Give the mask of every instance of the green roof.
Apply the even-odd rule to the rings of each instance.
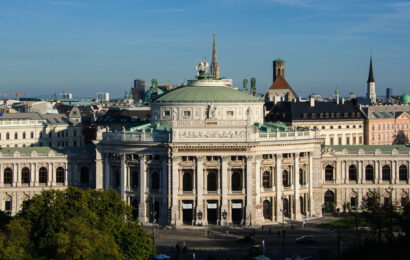
[[[366,152],[373,152],[377,149],[378,149],[382,152],[390,152],[394,149],[398,150],[400,152],[409,152],[410,150],[410,146],[404,145],[327,145],[322,147],[324,148],[322,149],[331,148],[339,152],[345,149],[350,152],[358,152],[360,148],[361,149],[362,149]]]
[[[217,86],[208,86],[204,87],[198,86],[184,86],[175,89],[163,95],[156,98],[154,102],[260,102],[259,98],[252,96],[242,91],[237,90],[231,87]]]
[[[291,130],[282,122],[273,123],[269,122],[267,122],[263,124],[257,123],[255,123],[254,126],[255,127],[260,131],[258,132],[264,132],[268,133],[280,131],[281,132],[290,132]]]
[[[410,95],[407,95],[406,93],[400,97],[400,103],[410,103]]]

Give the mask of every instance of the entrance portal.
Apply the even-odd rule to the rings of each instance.
[[[243,216],[242,201],[236,201],[238,202],[233,201],[232,204],[232,223],[238,225],[240,225],[242,222]]]
[[[193,208],[192,201],[188,202],[184,202],[183,205],[183,224],[186,225],[192,225],[193,215]]]
[[[207,212],[207,216],[208,224],[213,225],[217,225],[218,217],[218,205],[217,201],[208,201]]]

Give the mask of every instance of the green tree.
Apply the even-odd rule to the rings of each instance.
[[[112,190],[83,190],[73,187],[69,187],[63,191],[51,190],[45,191],[24,202],[20,213],[15,216],[13,220],[20,220],[29,225],[28,237],[31,242],[30,246],[33,250],[27,251],[35,257],[55,258],[63,255],[72,256],[67,258],[76,258],[77,254],[83,258],[120,258],[125,255],[129,259],[146,259],[155,254],[155,248],[150,237],[132,217],[131,207],[125,205],[116,191]],[[98,248],[92,250],[88,247],[88,243]],[[9,243],[4,244],[9,248]]]
[[[15,260],[26,259],[31,259],[30,253],[32,249],[32,244],[30,240],[29,234],[30,230],[30,223],[22,219],[14,219],[8,224],[6,228],[6,232],[1,233],[0,241],[2,241],[2,249],[0,246],[0,259],[11,259]]]

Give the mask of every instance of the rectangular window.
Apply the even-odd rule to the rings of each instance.
[[[189,111],[184,111],[184,115],[185,117],[189,117],[191,114],[191,112]]]
[[[227,111],[227,115],[229,116],[233,116],[234,112],[233,114],[233,111]]]
[[[170,112],[171,111],[168,110],[164,111],[164,116],[170,116]]]
[[[7,211],[11,211],[12,202],[10,201],[5,201],[5,209],[6,213]]]

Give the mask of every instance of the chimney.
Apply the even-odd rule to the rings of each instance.
[[[315,99],[311,97],[310,100],[310,107],[314,107],[315,105]]]

